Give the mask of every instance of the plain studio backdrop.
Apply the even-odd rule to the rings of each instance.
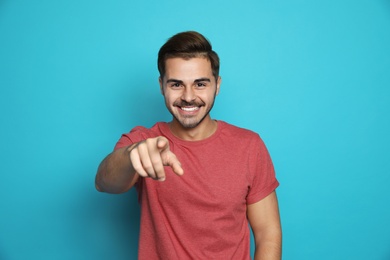
[[[99,194],[94,187],[95,174],[99,163],[113,148],[120,135],[137,125],[150,127],[157,121],[169,121],[170,117],[159,91],[156,62],[158,49],[172,35],[180,31],[197,30],[210,39],[221,60],[222,86],[211,117],[254,130],[262,136],[272,156],[280,185],[278,189],[283,230],[283,258],[287,260],[371,259],[390,260],[390,160],[389,156],[390,138],[390,0],[272,1],[259,0],[245,1],[148,1],[115,0],[111,1],[71,0],[50,1],[1,0],[0,5],[0,107],[1,111],[0,144],[0,259],[8,260],[31,259],[137,259],[139,211],[135,190],[119,195]]]

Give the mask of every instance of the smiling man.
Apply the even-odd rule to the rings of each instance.
[[[209,113],[213,106],[215,98],[219,91],[221,78],[213,76],[210,61],[204,57],[195,57],[187,60],[179,57],[167,59],[165,63],[166,68],[164,76],[159,79],[161,91],[165,98],[166,106],[175,119],[172,122],[172,132],[183,139],[187,138],[181,134],[187,135],[192,140],[202,139],[208,136],[203,136],[213,133],[217,126],[217,122],[211,119]]]
[[[258,134],[211,118],[210,113],[220,89],[221,81],[219,74],[219,59],[208,40],[202,35],[196,32],[183,32],[173,36],[161,47],[158,57],[158,68],[160,73],[159,84],[167,108],[173,116],[171,123],[159,122],[149,129],[140,126],[123,135],[116,144],[114,151],[105,158],[100,165],[96,177],[96,188],[100,191],[112,193],[122,193],[135,186],[137,190],[141,207],[141,223],[139,239],[139,259],[250,259],[250,234],[248,223],[252,229],[255,240],[255,259],[281,259],[281,230],[278,206],[275,190],[279,184],[275,177],[273,165],[267,149]]]

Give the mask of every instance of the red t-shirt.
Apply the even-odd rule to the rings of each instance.
[[[171,151],[176,154],[184,170],[184,176],[178,176],[172,172],[171,167],[165,167],[166,179],[163,183],[149,178],[140,178],[136,185],[141,207],[141,216],[139,248],[139,259],[162,259],[167,260],[182,259],[250,259],[250,234],[246,212],[248,205],[259,201],[274,191],[279,184],[275,177],[272,161],[264,144],[257,134],[248,130],[233,126],[222,121],[218,121],[217,131],[209,138],[199,141],[185,141],[178,138],[171,133],[167,123],[158,123],[150,129],[139,127],[134,128],[130,133],[122,135],[115,148],[116,149],[153,137],[164,136],[169,140]]]

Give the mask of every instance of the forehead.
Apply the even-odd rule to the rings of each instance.
[[[171,58],[167,59],[165,65],[166,69],[165,74],[165,79],[175,78],[176,79],[193,79],[205,77],[209,78],[213,78],[212,70],[210,61],[206,58],[200,57],[196,57],[188,59],[178,58]]]

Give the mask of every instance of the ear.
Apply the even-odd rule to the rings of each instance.
[[[216,95],[218,95],[220,91],[220,87],[222,80],[222,79],[219,75],[218,77],[217,81],[216,85],[217,83],[216,87],[217,87],[216,91]]]
[[[164,95],[163,84],[161,77],[159,77],[160,92],[163,96]]]

